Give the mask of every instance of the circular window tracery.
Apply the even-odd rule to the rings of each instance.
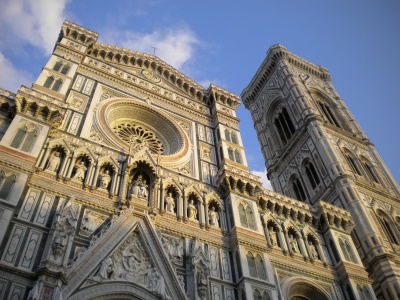
[[[122,122],[114,125],[112,129],[116,135],[129,145],[139,149],[146,147],[151,151],[157,154],[164,154],[164,148],[162,143],[157,137],[154,133],[138,125],[132,124],[128,122]]]

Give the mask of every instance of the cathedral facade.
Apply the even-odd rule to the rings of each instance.
[[[263,188],[259,177],[249,172],[236,113],[240,100],[238,96],[212,84],[206,89],[155,56],[97,42],[99,34],[65,20],[51,57],[30,89],[23,85],[16,94],[0,89],[0,299],[163,299],[230,300],[396,299],[400,298],[400,203],[400,190],[376,151],[332,85],[328,71],[303,60],[279,45],[271,47],[265,60],[241,96],[242,101],[251,114],[274,191]]]

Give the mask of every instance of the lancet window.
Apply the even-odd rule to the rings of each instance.
[[[246,206],[246,208],[243,204],[239,204],[239,214],[241,225],[242,226],[250,229],[255,230],[255,224],[254,215],[252,210],[250,206]]]
[[[267,277],[266,276],[266,272],[264,264],[262,257],[258,254],[254,256],[251,252],[248,252],[246,258],[247,256],[247,260],[249,269],[250,276],[257,278],[264,279],[264,281]]]
[[[295,132],[295,128],[287,111],[284,107],[282,110],[277,116],[274,121],[275,126],[282,143],[283,146],[285,146]]]
[[[70,69],[70,65],[61,61],[57,61],[54,66],[53,69],[53,70],[61,73],[62,74],[66,75]]]
[[[340,124],[333,113],[332,112],[330,107],[326,104],[321,102],[322,101],[317,101],[318,105],[324,116],[327,121],[332,124],[340,128],[341,128]]]
[[[0,199],[7,199],[8,195],[9,195],[15,183],[16,179],[15,175],[14,174],[10,174],[6,175],[5,172],[1,171],[0,172]]]
[[[296,199],[302,201],[306,201],[307,198],[302,184],[300,180],[296,175],[295,177],[293,177],[291,181],[291,185],[294,195]]]
[[[311,162],[307,162],[305,166],[305,172],[307,176],[308,180],[311,185],[312,189],[314,189],[319,185],[320,181],[319,177],[316,170],[314,166]]]
[[[63,82],[62,79],[59,79],[55,80],[54,76],[48,76],[43,86],[46,88],[52,89],[53,91],[57,92],[59,91],[61,86]]]

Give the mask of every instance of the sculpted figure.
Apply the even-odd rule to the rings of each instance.
[[[175,205],[175,201],[173,197],[172,198],[172,193],[168,193],[168,195],[169,196],[165,197],[165,210],[168,212],[174,213]]]
[[[131,196],[134,196],[140,198],[147,198],[148,194],[147,188],[148,188],[147,184],[146,183],[144,179],[143,181],[142,175],[139,175],[136,181],[134,181],[132,185]]]
[[[212,206],[210,211],[209,212],[209,219],[210,225],[218,227],[218,225],[219,215],[217,211],[215,211],[215,208],[216,207]]]
[[[60,155],[61,154],[57,151],[53,153],[50,158],[46,169],[53,172],[57,172],[59,168],[61,160]]]
[[[83,215],[82,224],[82,229],[88,231],[93,231],[96,229],[97,225],[95,221],[96,218],[92,214],[90,210],[86,210],[86,212],[84,216]]]
[[[81,163],[75,165],[76,170],[75,172],[75,176],[74,174],[73,179],[76,179],[82,181],[84,180],[85,174],[87,169],[85,165],[84,161],[79,162]]]
[[[312,259],[318,259],[318,253],[314,245],[311,241],[309,241],[310,257]]]
[[[150,274],[149,277],[149,281],[148,288],[152,291],[162,296],[165,296],[166,293],[165,286],[164,278],[159,274],[155,268],[154,268]]]
[[[107,257],[109,258],[103,260],[99,269],[96,275],[98,275],[95,277],[99,277],[103,279],[109,279],[113,271],[113,261],[111,257]]]
[[[273,246],[277,245],[277,238],[276,233],[273,227],[271,226],[269,229],[269,234],[271,245]]]
[[[191,219],[196,219],[197,215],[197,210],[194,204],[193,205],[193,200],[190,200],[189,204],[188,205],[188,218]]]
[[[108,186],[111,180],[111,176],[109,174],[109,170],[105,170],[103,174],[100,175],[100,187],[104,189],[106,189]]]
[[[171,256],[178,259],[182,257],[183,255],[183,248],[182,241],[180,240],[175,240],[175,239],[171,241]]]
[[[293,253],[300,253],[297,242],[296,238],[291,234],[289,236],[289,240],[290,248],[292,249]]]

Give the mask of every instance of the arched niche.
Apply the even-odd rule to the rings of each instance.
[[[305,278],[297,277],[290,277],[284,279],[281,284],[282,288],[282,293],[283,299],[292,300],[316,300],[314,299],[323,300],[333,300],[331,296],[328,293],[315,283]]]

